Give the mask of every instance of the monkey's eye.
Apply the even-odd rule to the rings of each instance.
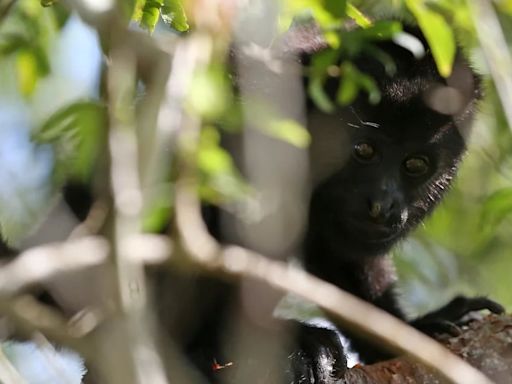
[[[360,143],[359,143],[354,146],[354,154],[357,159],[363,161],[369,161],[373,159],[376,153],[375,149],[371,144],[364,142]]]
[[[416,156],[414,157],[410,157],[405,160],[403,165],[405,170],[407,174],[414,177],[418,177],[423,175],[427,173],[429,169],[429,162],[427,158],[422,156]]]

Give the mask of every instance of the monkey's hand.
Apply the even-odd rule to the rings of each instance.
[[[416,319],[410,322],[412,326],[429,335],[433,335],[443,333],[448,333],[452,335],[459,335],[461,332],[459,326],[467,322],[468,318],[472,313],[483,310],[488,310],[493,313],[500,314],[506,310],[501,305],[485,297],[473,297],[457,296],[447,304],[440,308]]]
[[[337,332],[331,329],[300,323],[298,333],[298,340],[297,349],[290,355],[291,371],[294,384],[310,384],[315,383],[330,384],[338,383],[344,376],[347,369],[347,363],[344,349]]]

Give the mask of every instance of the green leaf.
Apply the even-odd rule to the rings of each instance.
[[[308,91],[309,95],[317,107],[321,110],[327,113],[330,113],[334,111],[334,105],[324,89],[324,82],[322,78],[314,77],[309,80]]]
[[[228,152],[223,149],[219,146],[210,146],[202,148],[199,152],[198,161],[198,165],[200,169],[208,174],[213,174],[218,173],[229,172],[233,166],[232,160]]]
[[[215,119],[221,117],[230,105],[232,101],[231,84],[222,66],[215,65],[203,70],[197,72],[194,77],[190,86],[187,100],[188,104],[194,111],[194,112],[207,119]]]
[[[142,19],[144,7],[146,2],[146,0],[135,0],[133,12],[132,16],[132,20],[138,23],[140,23]]]
[[[142,217],[142,230],[145,232],[153,232],[153,233],[162,231],[169,222],[173,209],[173,204],[174,184],[170,183],[163,183],[154,190],[149,198],[149,202],[148,206],[144,211]]]
[[[342,105],[347,105],[353,102],[361,89],[362,89],[368,93],[368,98],[370,103],[375,104],[379,102],[381,96],[378,87],[373,78],[361,72],[350,62],[344,62],[340,67],[342,80],[338,89],[337,98],[338,103]]]
[[[371,77],[363,73],[358,71],[357,77],[361,88],[365,90],[368,94],[368,99],[371,104],[376,104],[380,102],[381,98],[381,94],[379,89],[374,79]]]
[[[31,95],[34,91],[39,77],[39,73],[38,60],[33,51],[29,50],[23,50],[18,53],[16,60],[16,65],[18,85],[19,90],[22,95],[26,97]]]
[[[312,63],[309,69],[309,79],[308,92],[313,101],[317,106],[321,110],[328,113],[334,111],[334,105],[325,91],[324,88],[325,81],[327,77],[327,69],[331,66],[336,64],[339,58],[340,52],[339,50],[330,49],[317,53],[312,59]]]
[[[208,126],[202,129],[197,157],[197,163],[201,176],[201,181],[199,191],[201,197],[205,200],[214,203],[218,203],[222,201],[229,200],[239,199],[245,196],[250,189],[240,175],[229,153],[220,146],[220,135],[216,128]]]
[[[423,0],[406,0],[406,5],[416,18],[421,29],[430,47],[439,72],[444,78],[450,75],[456,51],[456,45],[454,35],[452,29],[443,17],[443,16],[427,7]]]
[[[363,28],[367,28],[371,26],[372,24],[371,20],[364,15],[361,11],[352,4],[348,2],[346,9],[346,14],[356,22],[359,26]]]
[[[342,105],[348,105],[356,98],[359,91],[359,84],[357,78],[357,73],[354,67],[350,63],[346,62],[341,67],[342,80],[338,88],[337,94],[336,98],[338,103]]]
[[[188,21],[182,5],[181,0],[164,0],[164,4],[161,10],[162,16],[163,21],[177,31],[182,32],[186,32],[189,28]]]
[[[401,22],[395,21],[382,20],[376,22],[370,26],[360,31],[361,35],[367,40],[388,40],[394,37],[395,35],[403,30]]]
[[[266,130],[267,133],[272,136],[282,140],[300,148],[305,148],[310,144],[311,138],[309,133],[302,125],[295,121],[290,119],[285,119],[283,120],[276,120],[271,122]]]
[[[201,131],[200,147],[198,155],[198,165],[201,170],[208,174],[228,172],[232,169],[233,165],[232,159],[228,152],[219,146],[220,136],[217,130],[212,127],[206,127]]]
[[[21,49],[27,49],[30,45],[30,43],[26,36],[18,33],[3,33],[0,38],[0,55],[7,56],[12,54],[16,52]]]
[[[337,18],[341,18],[345,16],[346,8],[346,0],[323,0],[324,4],[325,4],[325,8],[333,17]]]
[[[149,32],[153,32],[155,27],[159,20],[160,14],[161,9],[163,5],[163,0],[146,0],[142,9],[142,13],[140,17],[140,26],[148,30]]]
[[[93,102],[84,101],[73,104],[58,111],[54,114],[38,129],[33,134],[33,139],[40,143],[50,143],[54,145],[57,159],[56,177],[70,177],[85,180],[89,177],[99,153],[99,149],[102,144],[102,135],[107,119],[106,109],[104,105]]]

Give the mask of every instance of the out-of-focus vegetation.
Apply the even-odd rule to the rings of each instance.
[[[374,42],[392,37],[402,30],[402,22],[417,22],[429,40],[440,74],[449,75],[458,41],[485,78],[486,89],[478,122],[474,128],[469,151],[455,186],[437,211],[396,253],[406,301],[415,312],[435,307],[458,293],[487,294],[512,309],[512,288],[509,277],[512,269],[512,134],[504,112],[512,101],[498,97],[482,45],[494,43],[479,38],[478,10],[467,0],[351,0],[281,0],[273,34],[277,36],[292,24],[314,19],[324,33],[330,48],[315,56],[306,72],[311,78],[308,95],[322,110],[331,111],[339,104],[349,104],[361,91],[373,102],[379,102],[380,94],[374,80],[359,70],[350,59],[363,51],[375,55],[391,74],[395,69],[393,60],[375,47]],[[24,145],[0,146],[2,164],[0,171],[4,181],[0,187],[0,222],[4,235],[17,245],[29,237],[57,200],[60,188],[68,179],[96,183],[103,159],[110,114],[129,127],[146,106],[142,100],[152,85],[143,78],[149,73],[135,73],[135,80],[121,91],[116,105],[108,104],[107,95],[112,87],[96,60],[78,62],[73,56],[85,49],[82,44],[100,46],[90,30],[86,37],[74,35],[64,51],[59,42],[77,18],[59,1],[0,0],[0,103],[15,103],[21,115],[6,131],[8,111],[0,104],[0,138],[8,142],[16,130],[23,131]],[[227,24],[224,30],[215,31],[220,40],[212,43],[209,63],[198,68],[184,98],[189,112],[201,119],[202,127],[197,147],[180,142],[182,154],[196,156],[200,179],[199,194],[204,201],[216,204],[249,198],[254,190],[236,168],[230,154],[220,146],[222,132],[241,131],[241,112],[231,83],[226,55],[230,37]],[[196,27],[196,20],[186,15],[199,12],[194,8],[206,2],[169,0],[118,1],[125,22],[168,49]],[[148,188],[141,225],[147,230],[160,231],[171,219],[173,190],[176,173],[175,162],[159,163],[157,181]],[[308,132],[294,121],[284,119],[262,101],[259,128],[267,134],[303,148],[309,144]],[[512,1],[503,0],[492,3],[504,36],[510,42],[512,27]],[[342,79],[334,101],[322,89],[326,78],[334,75]],[[73,66],[95,66],[95,78],[82,83],[77,73],[71,76]],[[111,42],[100,36],[106,63],[111,64]],[[88,6],[88,1],[70,1],[71,5]],[[141,137],[152,134],[150,128],[137,132]],[[264,8],[264,1],[257,1],[251,10],[258,13],[258,3]],[[359,28],[343,29],[347,23],[357,24]],[[30,179],[19,183],[7,171],[14,172],[19,180]],[[30,161],[13,161],[21,157],[28,157]],[[348,58],[337,66],[340,57]],[[29,135],[34,145],[28,145]]]

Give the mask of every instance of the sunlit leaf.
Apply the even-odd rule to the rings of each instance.
[[[18,85],[20,92],[23,96],[30,96],[35,89],[39,75],[38,61],[33,51],[27,50],[23,50],[18,53],[16,60],[16,69],[17,75]]]
[[[186,32],[189,28],[187,18],[182,5],[181,0],[164,0],[164,4],[161,10],[162,17],[163,21],[171,26],[174,30],[181,32]]]
[[[221,116],[231,104],[232,97],[231,90],[231,85],[223,68],[219,66],[213,66],[206,70],[197,72],[194,77],[190,86],[187,100],[190,107],[198,114],[205,118],[216,118]]]
[[[132,20],[136,22],[140,23],[142,18],[144,6],[145,6],[146,0],[135,0],[133,11]]]
[[[318,108],[325,112],[332,112],[334,109],[334,105],[325,91],[324,88],[325,81],[327,77],[327,70],[331,65],[335,65],[338,60],[340,54],[339,50],[325,50],[315,55],[312,60],[312,63],[309,69],[309,79],[308,91],[309,95]]]
[[[140,17],[140,25],[144,28],[151,32],[153,31],[155,27],[159,20],[161,8],[162,8],[164,0],[146,0],[142,9],[142,13]]]
[[[372,24],[371,20],[367,17],[357,8],[354,5],[349,2],[346,7],[346,11],[347,15],[348,16],[354,20],[360,27],[365,28],[370,27]]]
[[[198,158],[198,164],[200,169],[210,174],[230,171],[233,165],[232,160],[228,152],[223,149],[219,146],[208,146],[203,148],[199,151]]]
[[[382,20],[374,23],[366,28],[360,30],[361,35],[366,39],[371,40],[388,40],[394,37],[397,33],[401,32],[403,28],[401,23],[397,21]]]
[[[209,174],[219,172],[227,172],[233,167],[233,163],[231,157],[228,152],[219,146],[220,138],[218,131],[212,127],[207,127],[202,130],[200,144],[200,149],[198,155],[198,164],[199,168]]]
[[[356,74],[351,71],[344,71],[343,74],[342,80],[338,89],[336,97],[338,103],[342,105],[348,105],[356,98],[359,91],[359,87],[356,77],[355,79]]]
[[[297,147],[301,148],[305,148],[310,144],[311,138],[309,132],[301,125],[297,122],[288,118],[283,120],[276,120],[271,122],[266,130],[268,134],[291,144]]]
[[[430,9],[423,0],[406,0],[406,5],[416,18],[420,27],[426,38],[429,44],[439,72],[442,76],[446,77],[450,75],[456,51],[456,47],[455,40],[452,29],[445,20],[442,15]]]
[[[212,127],[206,127],[202,129],[197,157],[197,164],[201,174],[202,178],[199,191],[201,198],[207,201],[215,203],[219,203],[220,201],[238,199],[244,196],[248,192],[249,188],[240,175],[230,155],[225,149],[220,146],[220,135],[216,128]]]

